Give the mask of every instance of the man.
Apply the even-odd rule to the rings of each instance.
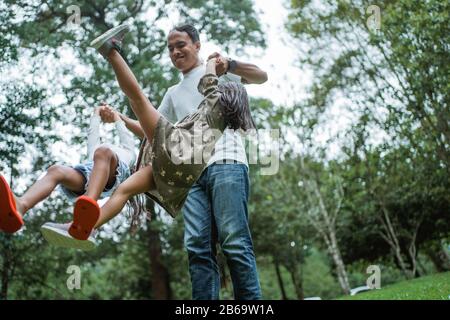
[[[184,241],[189,257],[189,266],[192,284],[192,299],[218,299],[220,287],[219,272],[216,259],[216,241],[220,243],[222,250],[226,256],[232,279],[235,299],[261,299],[261,294],[251,236],[248,221],[248,209],[249,183],[247,159],[242,141],[238,133],[228,128],[216,144],[214,152],[206,168],[199,179],[191,189],[183,210],[185,229]],[[201,45],[198,32],[191,24],[176,27],[168,34],[168,48],[172,63],[183,75],[182,81],[168,89],[158,110],[170,121],[175,123],[194,111],[195,107],[202,101],[203,97],[198,91],[197,86],[201,77],[205,72],[205,68],[199,56]],[[225,58],[218,53],[214,53],[208,59],[215,57],[218,62],[216,68],[218,75],[222,75],[219,81],[239,81],[258,84],[267,81],[267,74],[254,65]],[[121,115],[127,127],[138,136],[143,137],[143,133],[138,122]]]

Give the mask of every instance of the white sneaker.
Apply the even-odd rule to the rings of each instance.
[[[48,222],[41,226],[40,230],[46,240],[51,244],[57,246],[69,248],[73,248],[82,250],[87,251],[95,249],[97,245],[96,238],[97,234],[97,230],[92,230],[91,234],[87,240],[79,240],[74,238],[70,235],[68,231],[71,223],[62,224],[52,223]]]
[[[90,44],[90,46],[95,48],[106,58],[110,50],[114,48],[121,52],[122,41],[126,33],[130,30],[130,26],[126,23],[115,27],[107,31],[93,40]]]

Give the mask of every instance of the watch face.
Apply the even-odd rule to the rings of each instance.
[[[229,69],[230,71],[234,71],[236,69],[237,63],[235,60],[230,60],[229,63]]]

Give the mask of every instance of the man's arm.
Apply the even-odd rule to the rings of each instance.
[[[234,60],[233,66],[230,66],[230,60],[224,57],[220,53],[216,52],[208,56],[208,60],[212,58],[217,58],[216,70],[218,75],[222,75],[227,72],[232,73],[241,77],[242,81],[249,84],[261,84],[267,81],[268,79],[267,73],[259,68],[259,67],[253,64]]]

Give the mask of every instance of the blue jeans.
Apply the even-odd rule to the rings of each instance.
[[[220,243],[223,252],[226,257],[232,280],[235,299],[244,300],[252,300],[261,299],[261,294],[251,236],[248,221],[248,212],[247,205],[249,193],[249,179],[247,166],[239,163],[233,164],[213,164],[206,168],[198,180],[193,186],[182,210],[185,224],[184,242],[189,256],[189,268],[192,284],[192,298],[198,300],[219,300],[220,276],[216,258],[216,241]]]

